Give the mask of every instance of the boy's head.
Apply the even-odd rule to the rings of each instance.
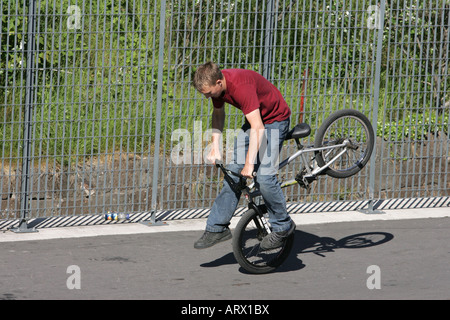
[[[222,73],[218,66],[213,62],[210,61],[202,65],[200,65],[194,74],[192,80],[192,85],[207,98],[212,97],[216,98],[222,95],[225,89],[224,86],[224,78]]]

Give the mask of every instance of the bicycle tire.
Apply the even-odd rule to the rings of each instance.
[[[263,237],[268,234],[261,222],[260,219],[264,219],[255,209],[250,209],[245,213],[243,214],[235,229],[232,246],[234,255],[241,267],[250,273],[255,274],[259,274],[270,273],[279,267],[287,258],[292,248],[294,240],[294,233],[287,238],[283,246],[277,249],[268,251],[260,251],[260,243]]]
[[[338,248],[356,249],[370,247],[382,244],[392,240],[394,236],[392,234],[384,232],[364,232],[366,233],[361,233],[348,236],[341,239],[337,242]]]
[[[318,148],[324,146],[328,146],[332,144],[340,144],[347,139],[351,142],[352,148],[347,148],[346,152],[336,161],[323,171],[324,173],[335,178],[347,178],[356,174],[368,163],[374,147],[375,139],[373,128],[368,118],[362,113],[355,110],[348,109],[344,110],[340,110],[330,115],[323,123],[318,130],[315,137],[314,147]],[[342,149],[332,149],[330,150],[316,151],[316,160],[318,165],[322,167],[329,163]]]

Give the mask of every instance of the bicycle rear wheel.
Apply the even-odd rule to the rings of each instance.
[[[241,266],[247,271],[254,274],[260,274],[272,272],[284,262],[288,256],[292,248],[294,239],[294,233],[287,238],[282,247],[273,250],[263,251],[261,250],[260,245],[261,241],[268,233],[264,226],[262,219],[266,219],[253,209],[249,209],[242,217],[236,226],[233,239],[233,252],[236,259]]]
[[[341,110],[334,113],[327,118],[318,130],[315,139],[314,146],[317,148],[327,146],[331,146],[346,143],[346,147],[327,149],[316,152],[316,160],[318,165],[322,167],[330,163],[330,165],[324,172],[328,175],[335,178],[347,178],[359,172],[367,163],[372,153],[375,141],[373,128],[370,122],[366,116],[360,112],[355,110]],[[342,152],[344,153],[333,162],[333,159]]]

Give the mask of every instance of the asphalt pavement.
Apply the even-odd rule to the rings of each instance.
[[[385,214],[371,215],[355,212],[320,213],[291,215],[297,225],[294,248],[286,262],[275,272],[263,275],[248,274],[237,263],[232,253],[231,241],[223,242],[209,249],[195,250],[192,245],[201,235],[206,220],[169,221],[166,226],[150,227],[140,224],[131,224],[41,229],[38,233],[16,234],[9,231],[0,233],[0,299],[13,300],[83,299],[88,300],[112,299],[201,300],[243,300],[354,299],[450,299],[450,208],[387,210]]]

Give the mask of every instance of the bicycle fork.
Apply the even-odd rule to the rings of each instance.
[[[259,231],[258,237],[260,241],[261,241],[264,236],[271,233],[272,232],[269,224],[265,216],[266,213],[267,215],[267,208],[263,205],[256,205],[252,200],[248,205],[249,209],[254,209],[257,214],[255,218],[253,220]]]

